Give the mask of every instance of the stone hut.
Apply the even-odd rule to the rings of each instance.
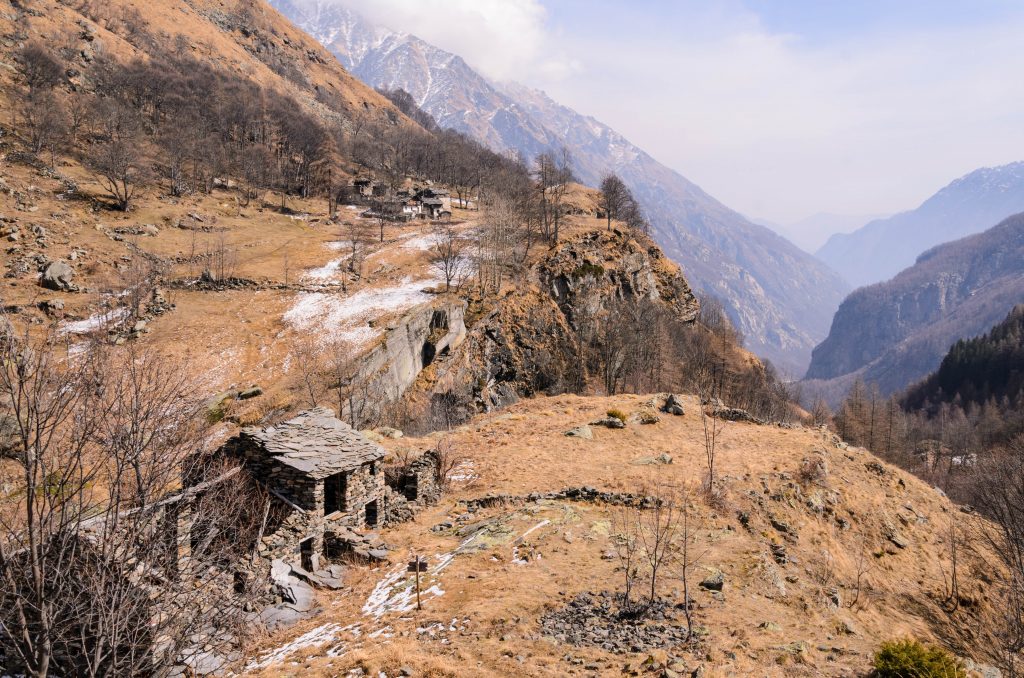
[[[280,504],[282,517],[274,521],[273,529],[264,537],[261,553],[266,557],[293,560],[297,554],[303,568],[309,571],[319,569],[326,537],[356,529],[378,527],[384,509],[385,485],[381,464],[386,451],[334,416],[328,408],[314,408],[278,425],[262,429],[246,428],[226,446],[228,452],[239,456],[248,470]]]

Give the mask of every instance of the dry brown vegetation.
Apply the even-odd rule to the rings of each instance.
[[[991,661],[998,597],[989,583],[1003,571],[993,550],[980,536],[981,519],[961,511],[931,487],[856,448],[842,449],[822,431],[725,422],[720,433],[718,469],[729,500],[718,509],[696,502],[694,553],[701,555],[689,582],[696,626],[705,634],[699,653],[679,652],[688,666],[704,665],[711,675],[841,675],[866,670],[880,641],[907,636],[938,641],[961,655]],[[480,509],[466,522],[485,527],[476,549],[468,549],[432,580],[445,594],[428,599],[421,613],[387,613],[378,620],[360,609],[384,571],[353,573],[351,594],[322,594],[328,610],[322,617],[271,642],[276,645],[324,623],[361,623],[361,637],[338,636],[353,653],[331,658],[323,654],[336,643],[300,651],[296,665],[268,668],[263,675],[334,675],[353,665],[392,672],[404,664],[432,675],[551,675],[594,672],[617,676],[625,659],[592,649],[550,643],[539,630],[539,616],[584,591],[620,590],[623,576],[615,551],[615,508],[599,504],[542,501]],[[689,414],[620,430],[595,429],[593,441],[563,436],[565,430],[616,408],[635,414],[650,397],[625,395],[612,398],[540,397],[495,414],[478,417],[448,436],[468,457],[484,482],[468,490],[456,483],[453,494],[408,525],[388,533],[388,540],[423,554],[446,554],[457,548],[469,533],[432,532],[427,528],[465,512],[456,502],[488,492],[521,495],[583,485],[628,492],[653,482],[698,488],[704,473],[704,440],[695,398],[684,398]],[[961,525],[958,568],[961,604],[955,611],[945,604],[951,550],[945,526],[952,519]],[[715,569],[725,574],[724,600],[718,600],[695,585]],[[658,594],[678,602],[683,587],[674,573],[658,585]],[[385,442],[396,453],[433,446],[433,440],[402,439]],[[365,633],[390,626],[388,642],[367,642]],[[458,619],[453,631],[416,632],[437,622],[449,626]],[[809,454],[820,460],[814,474],[800,473]],[[771,547],[782,547],[790,562],[778,564]],[[672,464],[650,465],[661,452],[672,456]],[[579,665],[565,660],[565,655],[584,660]]]

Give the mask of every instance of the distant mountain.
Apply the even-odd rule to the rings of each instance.
[[[975,336],[987,331],[1024,297],[1024,214],[1017,214],[982,233],[936,247],[921,255],[916,263],[889,281],[858,289],[844,300],[834,318],[829,336],[816,347],[806,377],[813,389],[829,392],[829,386],[845,385],[857,376],[878,384],[884,395],[897,392],[935,370],[951,345],[958,340]]]
[[[1003,401],[1014,404],[1018,409],[1024,408],[1024,303],[1017,306],[998,324],[983,336],[957,342],[944,357],[937,371],[907,391],[902,400],[905,407],[914,410],[929,405],[933,407],[941,403],[957,402],[960,406],[981,405],[991,399],[998,403]]]
[[[392,32],[369,23],[330,0],[270,0],[272,4],[326,46],[353,73],[372,86],[405,89],[442,126],[460,130],[497,150],[515,150],[526,158],[565,145],[573,155],[575,171],[582,182],[595,186],[605,172],[617,172],[647,208],[655,238],[669,256],[681,264],[696,289],[722,297],[747,341],[747,346],[791,374],[801,374],[814,344],[826,334],[832,314],[848,287],[833,271],[780,236],[734,212],[600,122],[557,103],[543,93],[515,84],[494,84],[471,69],[464,60],[411,35]]]
[[[1011,215],[1024,211],[1024,161],[998,167],[979,169],[956,180],[927,200],[917,209],[874,221],[851,233],[833,235],[815,255],[855,286],[860,286],[888,279],[913,263],[918,255],[933,246],[979,232]]]
[[[754,220],[772,229],[806,251],[812,253],[822,248],[829,238],[836,234],[853,232],[871,221],[882,218],[887,215],[876,214],[872,215],[847,215],[828,213],[815,213],[797,221],[781,224],[769,223],[763,220]]]

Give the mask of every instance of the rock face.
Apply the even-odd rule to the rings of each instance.
[[[343,418],[355,427],[372,418],[379,408],[399,399],[416,380],[421,371],[435,361],[448,356],[451,351],[459,347],[467,335],[464,320],[465,302],[447,299],[416,306],[388,329],[382,342],[361,358],[361,366],[352,380],[360,386],[343,413]]]
[[[493,83],[471,69],[463,59],[409,34],[400,34],[372,24],[333,0],[271,0],[271,4],[328,48],[347,69],[374,87],[402,88],[443,127],[453,128],[500,152],[514,150],[529,160],[544,151],[564,146],[573,154],[574,172],[582,182],[596,187],[608,170],[617,173],[642,202],[651,220],[654,237],[667,255],[684,266],[693,286],[725,299],[733,320],[747,339],[749,348],[795,375],[807,364],[811,348],[827,333],[828,323],[848,285],[825,265],[790,242],[723,205],[686,178],[663,165],[609,126],[556,102],[543,93],[514,83]]]
[[[502,298],[494,310],[476,323],[468,334],[469,338],[438,371],[436,380],[429,385],[430,396],[466,404],[463,414],[500,408],[537,393],[558,393],[569,389],[575,374],[576,324],[583,316],[596,320],[595,332],[601,332],[600,319],[619,301],[646,299],[661,305],[679,322],[694,322],[700,307],[679,267],[665,257],[655,244],[645,237],[616,232],[587,232],[561,244],[534,268],[539,289],[523,288]]]
[[[915,264],[887,282],[857,290],[845,300],[834,318],[830,335],[815,349],[806,380],[850,381],[857,376],[878,384],[884,395],[900,390],[936,369],[950,345],[959,339],[980,335],[1006,316],[1010,309],[1024,297],[1024,215],[1015,215],[985,232],[937,247],[921,255]]]
[[[873,221],[852,233],[833,235],[816,255],[855,286],[865,285],[888,279],[913,264],[918,255],[931,247],[979,232],[1024,209],[1024,161],[999,167],[978,169],[950,183],[916,209],[886,218]]]

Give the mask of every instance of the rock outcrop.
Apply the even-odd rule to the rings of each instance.
[[[447,356],[462,343],[466,336],[464,320],[465,302],[445,298],[414,307],[388,328],[381,342],[360,359],[360,367],[352,379],[356,386],[342,417],[356,426],[374,417],[381,408],[398,400],[415,381],[423,369],[437,360]]]
[[[588,232],[566,241],[536,265],[533,272],[538,285],[533,288],[524,285],[500,299],[495,308],[470,328],[467,340],[421,389],[432,398],[460,404],[463,418],[475,411],[486,411],[506,406],[523,397],[568,390],[575,379],[579,324],[585,316],[597,334],[617,302],[644,299],[662,305],[670,316],[683,324],[695,321],[700,307],[680,269],[648,238],[616,231]]]

